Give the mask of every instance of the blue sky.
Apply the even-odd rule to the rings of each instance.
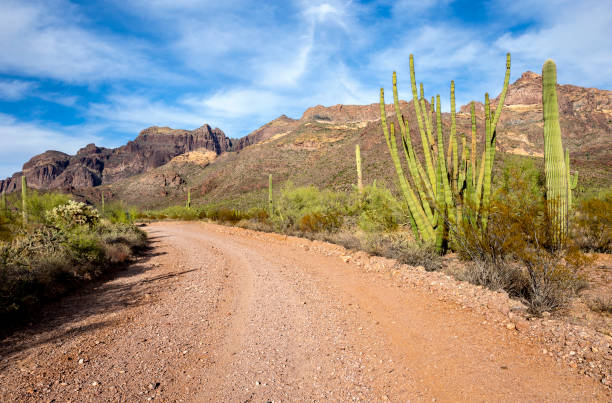
[[[380,86],[389,88],[393,69],[398,71],[401,96],[409,98],[408,54],[415,54],[417,79],[424,82],[427,95],[440,93],[446,101],[450,79],[456,80],[458,101],[461,105],[472,99],[482,100],[484,92],[499,93],[508,50],[512,53],[512,81],[528,70],[539,72],[547,57],[557,60],[559,82],[608,89],[612,88],[612,22],[612,1],[511,1],[390,0],[346,1],[139,0],[74,1],[62,0],[29,1],[0,0],[0,178],[10,175],[32,156],[50,148],[70,153],[90,142],[109,147],[121,145],[135,137],[141,129],[153,125],[192,129],[207,123],[220,128],[231,137],[239,137],[282,114],[298,119],[307,107],[320,105],[376,103]]]

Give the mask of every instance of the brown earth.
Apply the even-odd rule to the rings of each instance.
[[[98,284],[51,307],[41,322],[0,342],[0,401],[133,401],[148,400],[177,401],[478,401],[610,401],[612,394],[602,383],[577,373],[573,368],[542,351],[542,344],[524,336],[525,325],[510,326],[503,318],[512,313],[510,303],[500,294],[470,286],[461,292],[476,304],[460,303],[445,275],[392,264],[391,260],[359,254],[350,255],[344,248],[320,242],[201,223],[164,222],[147,226],[154,247],[150,256],[108,282]],[[597,349],[611,353],[609,340]]]

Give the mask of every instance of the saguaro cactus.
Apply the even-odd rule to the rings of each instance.
[[[1,195],[0,206],[2,213],[5,213],[7,208],[6,196],[6,192],[7,191],[3,190]]]
[[[397,146],[394,122],[387,123],[383,88],[380,92],[380,110],[383,133],[397,173],[401,190],[408,207],[408,217],[417,238],[436,247],[439,251],[443,250],[448,233],[447,224],[460,228],[457,224],[466,222],[481,231],[486,231],[490,200],[493,165],[496,143],[496,126],[501,114],[508,88],[510,75],[510,54],[507,54],[505,79],[497,108],[492,113],[488,94],[485,95],[485,147],[476,173],[476,117],[473,103],[471,108],[472,122],[471,160],[470,149],[464,136],[461,138],[462,148],[460,157],[456,130],[455,85],[451,82],[450,95],[451,99],[450,130],[448,137],[448,152],[444,152],[445,143],[443,132],[439,95],[433,98],[428,109],[422,83],[420,87],[420,100],[417,91],[413,56],[410,54],[410,74],[413,103],[424,156],[424,163],[417,158],[410,134],[410,127],[400,108],[397,87],[397,76],[393,72],[393,96],[397,122],[401,136],[401,141],[408,170],[408,176],[404,173]]]
[[[269,174],[268,187],[268,212],[269,216],[272,216],[273,212],[273,199],[272,180],[272,174]]]
[[[25,175],[24,174],[21,178],[22,190],[22,212],[23,224],[26,225],[28,224],[27,203],[27,183]]]
[[[355,147],[356,162],[357,174],[357,180],[358,178],[357,185],[358,190],[360,193],[363,191],[362,170],[361,160],[360,147],[358,143]]]
[[[105,199],[103,191],[101,194],[101,210],[104,215],[105,209]]]
[[[188,209],[190,209],[191,205],[191,195],[190,188],[188,188],[187,196],[186,207]]]
[[[555,62],[549,59],[544,63],[542,71],[542,79],[543,83],[542,90],[543,115],[544,127],[543,131],[544,137],[544,150],[546,185],[546,194],[548,210],[553,237],[553,242],[557,248],[561,246],[567,233],[568,219],[568,191],[570,191],[568,180],[569,176],[569,170],[567,166],[561,138],[561,134],[556,86],[557,82]],[[569,154],[567,160],[569,164]]]

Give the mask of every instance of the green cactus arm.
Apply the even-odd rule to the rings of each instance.
[[[468,161],[469,155],[469,151],[467,148],[467,144],[466,137],[463,133],[461,136],[461,165],[458,171],[457,185],[456,189],[457,195],[461,195],[465,187],[465,183],[467,172]]]
[[[415,162],[416,157],[412,151],[412,156],[409,156],[411,150],[408,148],[409,146],[406,139],[407,136],[402,136],[402,142],[405,156],[408,162],[409,170],[418,192],[422,206],[429,221],[431,226],[435,225],[434,217],[430,206],[428,202],[427,196],[424,190],[427,187],[423,185],[422,177],[418,171],[417,165]],[[426,181],[423,183],[427,183]]]
[[[410,69],[411,87],[413,95],[413,106],[415,110],[416,117],[419,130],[426,163],[426,168],[429,178],[431,186],[435,193],[436,176],[434,167],[432,160],[426,132],[425,131],[423,120],[426,118],[424,110],[422,112],[417,92],[413,55],[411,54],[409,58],[410,62]]]
[[[270,216],[272,215],[273,211],[273,197],[272,178],[272,174],[269,174],[268,179],[268,212]]]
[[[470,109],[471,115],[471,136],[472,134],[471,141],[471,168],[473,173],[477,172],[476,169],[476,160],[477,154],[476,149],[477,145],[476,132],[476,126],[475,105],[472,100]],[[475,185],[475,178],[476,177],[472,176],[472,185]]]
[[[442,179],[444,199],[448,213],[448,217],[451,223],[454,223],[455,217],[455,208],[452,194],[449,182],[449,175],[444,156],[444,144],[442,130],[441,108],[440,103],[440,96],[436,95],[436,116],[438,152],[439,165],[442,173]]]
[[[405,121],[404,117],[401,112],[398,93],[396,72],[393,72],[393,97],[395,110],[401,133],[403,148],[409,171],[418,193],[425,212],[432,225],[434,225],[432,212],[427,200],[421,178],[418,172],[417,164],[421,164],[416,156],[412,145],[409,126]]]
[[[361,157],[360,148],[359,144],[356,144],[355,149],[356,160],[357,176],[357,186],[359,193],[363,192],[363,181],[362,174]]]
[[[484,176],[482,194],[481,217],[483,230],[486,230],[488,219],[488,211],[490,202],[492,171],[492,167],[495,149],[495,137],[491,127],[492,123],[490,107],[490,100],[487,92],[485,95],[485,133],[486,137],[485,144],[485,163]]]
[[[509,84],[511,64],[511,57],[510,53],[507,53],[506,62],[506,69],[503,87],[500,97],[499,102],[492,121],[491,126],[491,132],[495,132],[497,124],[501,114],[507,93],[508,88]]]
[[[455,93],[455,85],[454,81],[451,81],[451,123],[450,144],[452,144],[452,158],[453,168],[452,175],[453,183],[452,187],[457,190],[458,173],[459,167],[458,150],[458,146],[456,132],[456,116]]]
[[[27,201],[27,182],[25,174],[21,177],[22,193],[22,214],[23,224],[26,225],[28,224]]]
[[[422,239],[427,243],[433,243],[435,239],[432,226],[428,225],[427,218],[410,185],[406,179],[398,154],[393,122],[390,126],[387,125],[384,96],[384,88],[380,89],[380,103],[381,123],[385,139],[395,168],[402,193],[409,209],[412,224],[412,229],[417,239]]]
[[[391,146],[390,150],[398,177],[401,189],[417,227],[418,232],[425,242],[432,242],[434,238],[433,228],[430,224],[422,206],[415,194],[410,184],[406,178],[399,158],[397,147],[397,141],[395,135],[394,124],[390,123],[390,137],[389,142]]]

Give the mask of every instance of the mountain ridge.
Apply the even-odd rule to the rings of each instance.
[[[116,188],[135,177],[144,184],[149,171],[160,187],[154,194],[167,196],[189,185],[189,175],[197,175],[202,181],[202,191],[211,190],[211,183],[232,179],[233,173],[229,167],[217,175],[212,167],[229,159],[239,166],[242,156],[260,152],[277,162],[273,165],[295,166],[292,161],[287,160],[287,152],[309,153],[339,144],[346,138],[361,142],[367,158],[368,144],[377,144],[376,152],[384,155],[386,151],[381,144],[379,103],[368,105],[335,105],[326,107],[319,105],[306,109],[298,120],[282,115],[239,139],[230,139],[219,129],[212,129],[207,124],[192,131],[153,126],[142,131],[134,141],[116,149],[105,149],[90,144],[72,156],[59,152],[49,151],[34,157],[23,166],[28,181],[33,187],[66,189],[85,188],[102,185]],[[572,158],[581,165],[588,164],[612,168],[612,91],[563,84],[557,86],[564,145],[569,148]],[[498,147],[501,152],[541,158],[543,149],[541,99],[541,75],[528,71],[509,86],[504,112],[498,126]],[[237,154],[219,158],[205,158],[198,168],[179,169],[179,164],[190,164],[199,158],[175,159],[179,155],[203,148],[215,152],[218,157],[228,154]],[[471,124],[468,104],[460,107],[457,114],[457,131],[469,136]],[[414,140],[419,143],[412,102],[400,101],[400,107],[409,121]],[[0,184],[0,189],[15,190],[20,187],[19,172]],[[484,105],[475,101],[479,134],[484,124]],[[125,168],[120,163],[131,151],[136,156],[134,166]],[[248,191],[263,185],[254,179],[252,184],[243,182],[237,187]],[[395,114],[393,105],[386,105],[386,111],[392,120]],[[442,113],[443,124],[447,125],[450,119],[448,113]],[[284,150],[286,155],[275,155],[273,147]],[[198,173],[205,168],[214,178]],[[341,169],[329,163],[328,172]],[[499,96],[491,100],[493,107],[497,105]],[[254,164],[260,171],[266,163]],[[291,178],[290,173],[286,172],[279,177]],[[172,167],[164,166],[175,158]],[[308,168],[304,166],[294,167],[300,171]],[[254,146],[255,150],[243,153]],[[246,176],[255,174],[244,172]]]

